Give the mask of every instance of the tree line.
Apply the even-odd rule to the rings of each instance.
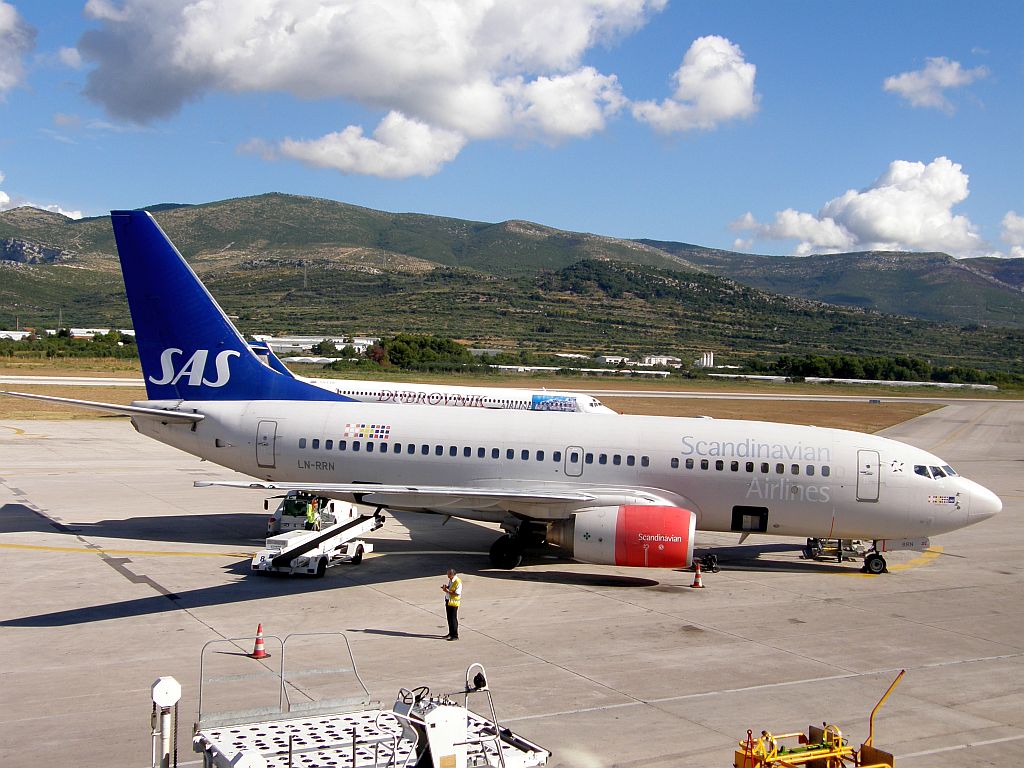
[[[20,340],[0,339],[0,357],[44,357],[49,359],[60,358],[110,358],[129,359],[138,358],[135,337],[114,330],[91,338],[72,338],[68,329],[60,329],[56,334],[41,336],[32,335]]]
[[[809,354],[805,355],[783,355],[774,361],[751,361],[750,368],[752,372],[787,376],[796,379],[812,377],[879,380],[886,381],[917,381],[951,383],[969,383],[1003,385],[1024,385],[1024,375],[993,371],[984,371],[966,366],[936,366],[924,359],[905,355],[863,357],[850,355],[836,355],[830,356]]]

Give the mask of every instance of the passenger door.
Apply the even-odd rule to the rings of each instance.
[[[276,421],[260,421],[258,424],[256,444],[256,453],[257,463],[259,467],[268,468],[275,468],[276,429],[277,425]]]
[[[875,502],[879,501],[880,477],[880,465],[879,452],[872,450],[858,450],[857,500],[865,502]]]

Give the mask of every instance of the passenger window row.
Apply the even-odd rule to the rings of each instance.
[[[714,461],[713,465],[709,459],[696,460],[688,457],[682,464],[687,470],[692,470],[698,467],[702,470],[707,470],[724,471],[738,472],[743,471],[752,475],[757,470],[762,474],[770,474],[785,475],[783,474],[814,476],[817,472],[823,477],[829,477],[831,473],[830,465],[823,465],[818,468],[813,465],[802,465],[797,463],[787,464],[780,462],[775,463],[763,462],[758,464],[752,461],[741,462],[736,460],[727,462],[720,459]],[[672,469],[678,469],[681,465],[679,457],[673,457],[670,462]]]
[[[503,450],[495,447],[450,446],[391,442],[379,440],[322,440],[317,438],[309,439],[303,437],[298,440],[298,449],[356,451],[429,456],[427,455],[485,459],[483,458],[514,460],[542,462],[548,459],[548,453],[544,450],[536,450],[507,448]],[[638,457],[631,454],[581,453],[577,450],[570,450],[567,459],[570,464],[579,464],[581,460],[586,465],[594,464],[619,466],[623,464],[630,467],[636,466]],[[550,451],[550,461],[557,463],[562,463],[564,453],[560,450]],[[639,456],[639,465],[647,468],[650,464],[650,457]]]

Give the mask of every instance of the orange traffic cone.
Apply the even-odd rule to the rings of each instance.
[[[251,658],[260,659],[269,658],[270,654],[266,652],[265,648],[262,624],[260,623],[258,627],[253,651],[250,655]]]
[[[693,583],[691,584],[691,588],[705,588],[702,582],[702,578],[701,567],[699,561],[695,563],[695,577]]]

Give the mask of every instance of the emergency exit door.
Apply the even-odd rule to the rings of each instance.
[[[566,477],[578,477],[582,475],[583,469],[583,462],[584,452],[582,448],[577,446],[569,446],[565,449],[564,466],[564,472]]]
[[[259,467],[270,468],[275,468],[276,421],[260,421],[258,425],[256,445],[256,451],[257,463]]]
[[[871,450],[858,450],[857,501],[875,502],[879,500],[880,477],[879,452]]]

